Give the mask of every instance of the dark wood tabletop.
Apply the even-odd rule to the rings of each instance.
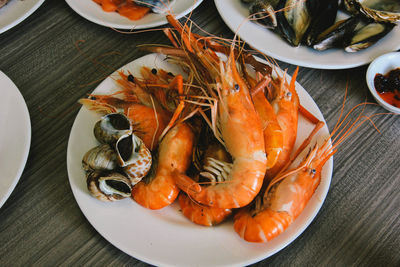
[[[101,81],[118,68],[145,54],[137,45],[148,43],[168,43],[161,30],[136,34],[122,34],[112,29],[95,24],[78,15],[63,1],[46,1],[40,8],[20,24],[0,35],[0,69],[17,85],[25,100],[31,117],[32,135],[30,151],[24,171],[14,191],[0,210],[0,266],[38,265],[43,266],[68,265],[81,265],[146,266],[147,264],[125,254],[102,237],[89,223],[75,201],[69,183],[66,163],[68,139],[74,120],[80,107],[77,101],[93,90]],[[369,123],[357,129],[335,155],[333,175],[329,191],[323,206],[310,226],[293,242],[276,254],[253,265],[294,266],[322,266],[326,265],[347,266],[400,266],[400,228],[400,117],[392,115],[373,116],[373,121],[379,132]],[[374,102],[365,82],[366,65],[357,68],[342,70],[323,70],[300,67],[298,81],[314,99],[326,119],[329,129],[333,128],[339,115],[347,85],[348,91],[346,110],[365,101]],[[192,18],[199,26],[214,34],[230,38],[234,35],[221,19],[212,0],[205,0],[194,12]],[[364,112],[366,116],[387,111],[377,105],[367,105]],[[280,67],[292,73],[296,66],[278,61]]]

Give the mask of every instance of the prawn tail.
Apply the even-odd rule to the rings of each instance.
[[[280,234],[292,223],[293,219],[287,212],[282,212],[274,211],[268,208],[261,212],[254,215],[251,212],[251,208],[241,208],[234,218],[234,230],[238,233],[240,237],[249,242],[253,242],[260,243],[269,241]]]
[[[225,220],[232,212],[232,209],[227,209],[211,207],[206,206],[198,203],[192,200],[188,195],[184,194],[180,194],[179,198],[179,202],[183,215],[193,222],[200,225],[207,226],[213,226],[218,224]]]

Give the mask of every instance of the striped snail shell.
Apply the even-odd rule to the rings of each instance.
[[[86,171],[103,170],[113,170],[118,166],[117,161],[117,155],[114,149],[110,145],[106,144],[102,144],[93,148],[86,152],[82,160],[83,169]]]
[[[114,144],[122,136],[128,134],[132,132],[132,126],[129,119],[122,113],[111,113],[104,116],[95,124],[94,129],[94,135],[97,140],[101,143],[106,144]]]
[[[130,181],[128,178],[121,174],[116,172],[110,172],[112,173],[93,171],[95,172],[87,172],[87,187],[91,195],[96,198],[102,201],[114,201],[129,197],[130,197],[132,188]]]
[[[123,136],[118,140],[116,144],[116,148],[117,156],[119,164],[130,179],[132,184],[133,185],[139,182],[149,171],[151,167],[152,162],[152,158],[151,153],[144,143],[140,138],[133,134],[128,134]]]

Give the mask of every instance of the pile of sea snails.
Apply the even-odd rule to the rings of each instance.
[[[137,183],[149,172],[152,162],[152,158],[151,153],[140,138],[134,134],[131,123],[127,117],[122,113],[112,113],[104,116],[94,125],[94,136],[101,144],[89,150],[84,156],[82,161],[83,167],[86,172],[87,184],[88,189],[91,195],[102,201],[113,201],[129,197],[131,196],[132,187]]]

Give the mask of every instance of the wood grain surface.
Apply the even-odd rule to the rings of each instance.
[[[160,31],[136,34],[121,34],[111,29],[91,23],[77,14],[63,1],[46,1],[37,11],[20,24],[0,35],[0,69],[14,81],[24,97],[30,113],[32,128],[32,142],[26,167],[16,188],[0,210],[0,266],[79,266],[83,265],[146,266],[148,265],[120,251],[98,234],[85,218],[75,201],[69,185],[66,164],[66,153],[69,134],[74,120],[80,107],[77,100],[90,92],[106,77],[116,69],[145,54],[135,46],[145,43],[169,43]],[[253,266],[400,266],[400,228],[400,117],[392,115],[384,115],[373,118],[378,132],[369,123],[358,129],[339,150],[334,159],[334,172],[329,192],[322,208],[313,222],[295,241],[278,253]],[[297,79],[315,100],[332,130],[338,117],[347,85],[348,91],[346,109],[364,101],[374,101],[368,90],[365,80],[366,66],[347,70],[324,70],[301,68]],[[195,10],[192,18],[199,26],[212,33],[226,37],[234,36],[218,15],[213,0],[206,0]],[[372,105],[365,108],[365,115],[386,112],[381,107]],[[288,68],[290,74],[294,72],[295,66],[279,62],[280,68]]]

